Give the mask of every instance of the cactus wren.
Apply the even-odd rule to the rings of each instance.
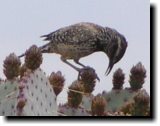
[[[40,47],[42,53],[56,53],[61,55],[61,60],[79,72],[80,72],[80,69],[75,66],[67,61],[67,59],[73,59],[74,62],[85,68],[86,66],[79,62],[79,59],[83,57],[87,56],[95,52],[101,51],[108,55],[109,60],[109,64],[105,74],[108,75],[112,69],[112,68],[116,62],[117,63],[123,56],[125,52],[127,47],[127,43],[125,37],[115,30],[107,27],[103,27],[92,23],[82,22],[83,23],[79,23],[59,29],[49,34],[41,36],[41,37],[45,37],[44,41],[45,40],[50,42]]]

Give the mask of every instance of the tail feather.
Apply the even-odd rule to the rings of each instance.
[[[48,53],[50,49],[49,43],[48,43],[38,48],[40,49],[42,53]]]
[[[43,35],[39,37],[44,38],[44,41],[46,41],[50,40],[50,35]]]
[[[24,53],[19,56],[17,57],[20,58],[25,56],[25,53]]]

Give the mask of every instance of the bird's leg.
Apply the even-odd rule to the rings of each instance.
[[[65,63],[72,67],[73,68],[77,71],[80,72],[80,68],[77,67],[68,62],[64,57],[61,57],[61,60]]]
[[[94,69],[88,66],[84,66],[84,65],[80,63],[84,68],[81,69],[75,66],[70,63],[63,57],[61,57],[61,60],[65,63],[72,67],[73,68],[77,71],[78,71],[78,79],[79,81],[81,76],[85,71],[89,71],[90,70],[95,72]],[[96,75],[96,79],[100,81],[99,77]],[[78,62],[77,64],[79,64]]]
[[[79,59],[74,59],[74,62],[79,65],[85,68],[86,66],[79,62]]]

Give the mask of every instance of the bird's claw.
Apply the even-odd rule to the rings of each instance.
[[[84,79],[85,78],[89,76],[93,78],[93,79],[97,79],[100,83],[100,79],[95,72],[96,71],[92,68],[88,66],[85,67],[81,69],[79,69],[78,80]],[[89,74],[91,75],[88,75]]]

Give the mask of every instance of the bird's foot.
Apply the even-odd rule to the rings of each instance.
[[[79,72],[78,76],[78,80],[84,80],[85,81],[86,80],[91,82],[93,80],[97,79],[99,82],[100,80],[96,73],[94,69],[88,66],[87,66],[83,68],[78,70]]]

